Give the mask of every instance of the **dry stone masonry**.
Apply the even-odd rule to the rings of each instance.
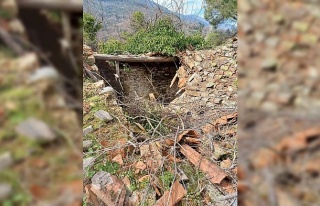
[[[231,111],[235,110],[237,106],[237,60],[236,62],[237,54],[237,37],[231,39],[225,44],[213,50],[191,51],[187,51],[180,56],[181,62],[181,67],[177,70],[178,86],[182,95],[171,102],[170,106],[176,110],[186,112],[191,112],[193,117],[205,112],[210,112],[214,110]]]

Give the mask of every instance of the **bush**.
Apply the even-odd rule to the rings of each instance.
[[[175,55],[177,51],[185,50],[187,46],[191,46],[195,48],[199,48],[203,47],[205,41],[203,37],[199,34],[192,35],[187,37],[183,32],[179,32],[174,26],[172,20],[169,18],[162,18],[153,24],[139,30],[135,33],[131,35],[127,35],[123,42],[113,40],[109,40],[105,43],[101,43],[99,48],[101,52],[111,54],[117,54],[126,52],[132,54],[141,54],[145,53],[150,52],[160,53],[166,55]]]
[[[206,38],[206,45],[209,49],[210,48],[217,46],[222,45],[226,39],[225,35],[222,34],[218,32],[212,32],[211,34],[210,32]]]
[[[122,54],[124,51],[124,44],[120,41],[115,39],[111,39],[104,43],[99,43],[98,46],[100,51],[103,51],[103,53],[112,54]]]

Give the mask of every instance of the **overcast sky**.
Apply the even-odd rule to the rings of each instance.
[[[155,0],[153,1],[164,6],[171,10],[176,10],[176,5],[171,3],[172,2],[183,2],[184,8],[183,14],[194,14],[203,17],[204,13],[204,11],[202,7],[203,1],[203,0],[166,0]]]

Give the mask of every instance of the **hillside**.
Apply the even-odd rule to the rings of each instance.
[[[147,19],[151,20],[162,15],[169,15],[177,18],[179,15],[172,12],[168,9],[150,0],[88,0],[84,0],[84,11],[93,15],[100,21],[103,23],[103,28],[98,34],[98,38],[104,40],[110,37],[118,37],[123,31],[129,32],[131,31],[130,24],[130,17],[134,11],[140,11],[146,14]],[[184,24],[182,29],[189,32],[200,29],[205,26],[209,25],[207,21],[199,16],[193,15],[181,15],[181,20],[182,18]]]

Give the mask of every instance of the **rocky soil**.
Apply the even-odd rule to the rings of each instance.
[[[252,1],[240,1],[239,6],[239,63],[239,105],[239,114],[241,118],[239,125],[239,181],[238,190],[240,195],[239,200],[239,205],[319,205],[320,201],[318,196],[319,190],[319,122],[319,52],[318,48],[320,43],[319,38],[320,9],[317,1],[266,1],[257,3]]]

